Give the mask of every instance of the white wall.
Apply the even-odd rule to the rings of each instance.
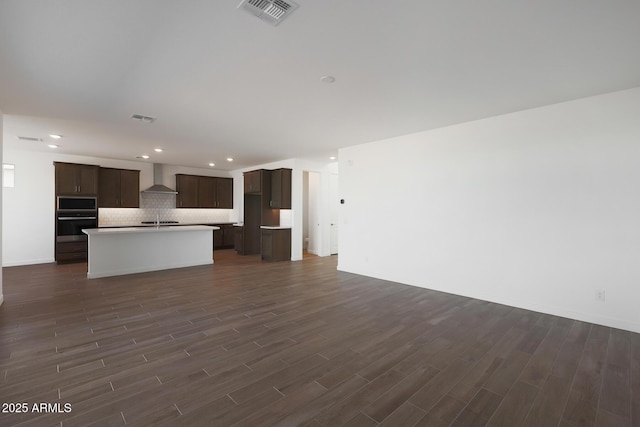
[[[153,164],[146,162],[129,161],[60,154],[59,152],[39,152],[4,149],[4,162],[15,164],[15,188],[6,188],[2,195],[2,211],[4,220],[2,224],[3,266],[10,266],[54,262],[55,226],[54,215],[55,207],[55,176],[54,161],[91,164],[109,167],[140,170],[140,188],[145,189],[153,184]],[[171,174],[180,173],[215,176],[230,176],[229,173],[211,170],[164,165],[164,183],[175,188],[175,177]]]
[[[346,271],[640,332],[640,120],[640,88],[632,89],[357,146],[340,150],[340,197],[346,199],[341,208],[339,269]],[[605,289],[605,301],[596,301],[596,291]]]
[[[2,238],[3,234],[1,224],[3,223],[2,218],[2,212],[4,204],[2,201],[3,197],[3,188],[0,184],[0,259],[2,259],[2,253],[3,249]],[[0,113],[0,164],[4,163],[3,162],[3,115],[1,110]],[[0,306],[3,302],[3,290],[2,267],[0,264]]]

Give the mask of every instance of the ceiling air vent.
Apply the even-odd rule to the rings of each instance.
[[[157,119],[155,118],[138,114],[133,114],[131,117],[131,119],[137,120],[146,123],[152,123]]]
[[[242,0],[238,7],[250,13],[275,26],[279,24],[297,8],[298,4],[290,1],[276,0]]]
[[[17,139],[21,141],[40,142],[43,140],[41,138],[22,136],[17,136]]]

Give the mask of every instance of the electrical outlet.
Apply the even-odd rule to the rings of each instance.
[[[596,289],[596,293],[595,297],[597,301],[605,302],[605,290],[603,289],[598,289],[597,291]]]

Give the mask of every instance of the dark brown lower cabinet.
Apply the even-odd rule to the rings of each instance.
[[[291,260],[291,228],[275,229],[269,229],[261,228],[261,259],[268,262],[283,261],[287,261]]]
[[[223,248],[222,247],[222,236],[224,231],[223,230],[221,226],[219,230],[214,230],[213,233],[213,246],[214,250]]]
[[[234,248],[237,253],[241,255],[244,255],[244,238],[243,231],[244,231],[242,226],[235,226],[234,229],[235,229],[235,233]]]
[[[225,225],[223,228],[224,231],[222,241],[222,246],[225,248],[233,248],[235,244],[235,228],[231,225]]]
[[[230,224],[219,224],[215,226],[220,227],[220,230],[214,230],[213,235],[214,233],[214,249],[221,249],[234,248],[235,244],[235,231],[234,227]]]
[[[87,261],[88,257],[88,241],[78,241],[76,242],[56,242],[55,255],[56,262],[60,264],[65,263]]]

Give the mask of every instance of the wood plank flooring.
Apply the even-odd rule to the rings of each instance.
[[[240,257],[232,251],[217,251],[215,265],[92,280],[86,280],[86,264],[62,265],[49,264],[4,268],[4,303],[0,310],[0,402],[6,404],[27,403],[27,412],[0,413],[1,426],[78,426],[101,425],[178,426],[582,426],[640,426],[640,335],[610,328],[336,271],[337,257],[308,257],[298,262],[263,263],[255,256]],[[51,404],[41,412],[33,412],[33,404]]]

